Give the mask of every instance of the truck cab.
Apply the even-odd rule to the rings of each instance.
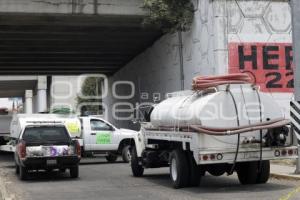
[[[120,129],[116,127],[107,121],[99,117],[91,116],[83,116],[85,117],[80,117],[82,134],[81,136],[82,140],[82,151],[83,155],[86,155],[96,153],[101,153],[106,154],[107,161],[111,162],[115,162],[119,154],[122,156],[124,162],[129,162],[130,158],[130,148],[135,136],[137,133],[136,131],[125,129]]]

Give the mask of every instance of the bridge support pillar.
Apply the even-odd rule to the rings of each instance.
[[[37,99],[36,104],[37,102],[37,112],[39,113],[48,111],[47,110],[47,77],[45,76],[40,76],[38,77],[37,92]]]
[[[33,91],[31,90],[26,90],[25,93],[25,113],[28,114],[32,114],[33,110],[33,101],[32,103]]]

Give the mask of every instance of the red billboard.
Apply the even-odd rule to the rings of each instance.
[[[294,84],[294,69],[293,60],[292,43],[229,43],[229,73],[246,72],[252,75],[257,85],[261,86],[261,91],[268,92],[293,92]]]

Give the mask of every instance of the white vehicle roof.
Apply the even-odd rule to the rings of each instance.
[[[51,125],[55,126],[56,125],[65,125],[69,132],[72,137],[79,137],[81,134],[81,128],[79,119],[74,115],[49,114],[17,114],[13,116],[10,127],[11,137],[16,138],[18,138],[24,128],[29,125],[32,126]]]

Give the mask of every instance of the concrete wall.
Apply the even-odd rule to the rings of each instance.
[[[233,42],[243,43],[246,42],[260,42],[271,43],[278,42],[291,43],[291,20],[289,3],[285,0],[268,1],[264,0],[204,0],[200,0],[191,30],[183,34],[184,87],[186,89],[190,89],[192,78],[197,75],[227,74],[229,70],[229,44]],[[113,76],[109,78],[109,93],[104,102],[109,109],[107,113],[110,121],[118,124],[122,127],[133,127],[129,121],[118,120],[113,117],[113,112],[112,107],[117,103],[129,101],[133,104],[139,102],[153,101],[153,95],[159,95],[163,98],[166,93],[172,92],[180,89],[180,62],[178,34],[170,34],[164,36],[144,52],[135,58]],[[114,81],[125,80],[132,81],[135,85],[135,93],[134,97],[124,100],[113,97],[111,87]],[[273,95],[283,107],[283,110],[288,113],[289,100],[293,94],[289,93],[273,93]],[[124,87],[119,87],[118,94],[127,94],[131,92]]]
[[[105,14],[128,15],[144,15],[145,13],[141,8],[142,0],[98,0],[96,5],[94,0],[0,0],[0,12],[28,13],[45,13],[68,14]]]
[[[166,93],[180,90],[181,86],[180,77],[180,63],[179,44],[178,33],[165,35],[151,47],[135,58],[113,76],[109,78],[109,94],[104,100],[105,105],[109,109],[107,113],[110,121],[117,124],[121,127],[134,127],[133,124],[126,120],[118,120],[113,117],[113,106],[117,103],[124,103],[128,101],[134,106],[135,102],[153,102],[153,96],[160,96],[162,100]],[[200,0],[198,9],[195,13],[195,19],[189,32],[183,33],[183,48],[184,70],[184,75],[185,79],[184,84],[185,89],[191,89],[191,79],[195,76],[201,74],[205,75],[223,73],[225,69],[217,66],[223,66],[222,61],[214,58],[219,58],[224,52],[218,50],[219,46],[219,42],[222,38],[218,36],[219,27],[214,24],[214,19],[219,17],[216,14],[213,1],[205,0]],[[121,100],[113,97],[111,87],[114,82],[124,80],[132,81],[135,86],[135,95],[133,98]],[[124,88],[119,87],[118,94],[127,94],[129,93],[124,84]]]
[[[52,108],[58,106],[62,106],[60,105],[66,106],[72,109],[72,110],[76,110],[77,104],[76,98],[78,93],[79,92],[81,87],[81,83],[79,80],[79,76],[52,76],[52,81],[50,91],[50,96],[51,100],[50,107]]]
[[[226,34],[227,39],[226,44],[235,43],[257,43],[280,44],[292,44],[291,9],[288,0],[256,1],[242,1],[240,0],[236,1],[228,0],[224,6],[227,11],[225,19],[226,19],[228,24]],[[272,92],[267,90],[264,92],[270,92],[282,107],[283,112],[289,117],[289,103],[293,95],[291,91],[287,92]],[[227,46],[224,51],[228,52]],[[262,85],[266,83],[259,83]]]

